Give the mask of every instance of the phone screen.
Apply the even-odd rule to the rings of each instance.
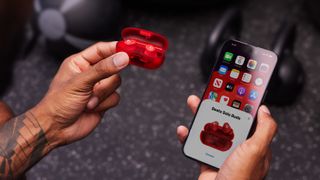
[[[277,56],[273,52],[237,41],[230,40],[226,42],[222,48],[221,53],[215,66],[212,71],[212,74],[195,117],[191,126],[189,134],[184,146],[183,150],[186,156],[217,168],[220,168],[224,161],[237,146],[246,140],[252,126],[259,107],[264,97],[267,86],[277,62]]]

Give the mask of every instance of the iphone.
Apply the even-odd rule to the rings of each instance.
[[[234,149],[248,138],[250,130],[254,127],[254,123],[257,111],[265,96],[267,87],[277,62],[277,55],[271,51],[257,47],[241,42],[233,40],[228,40],[223,46],[215,66],[212,71],[210,79],[190,128],[190,131],[183,148],[184,154],[188,157],[216,168],[219,168]]]

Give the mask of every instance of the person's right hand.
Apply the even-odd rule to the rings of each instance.
[[[29,111],[33,114],[44,130],[49,143],[53,146],[68,144],[83,138],[93,131],[100,121],[105,111],[117,105],[120,97],[116,90],[120,86],[121,80],[118,73],[128,65],[129,61],[128,55],[124,52],[116,53],[116,42],[106,43],[101,42],[94,45],[85,50],[66,59],[62,64],[51,84],[47,93],[40,103],[34,108]]]
[[[255,131],[253,135],[247,140],[236,148],[225,161],[219,170],[213,169],[206,165],[202,164],[200,166],[200,173],[199,180],[261,180],[266,176],[269,169],[271,159],[271,155],[270,144],[272,140],[276,133],[277,125],[271,115],[270,112],[266,106],[261,106],[259,109],[257,119],[257,126]],[[200,103],[200,99],[195,96],[190,96],[188,99],[188,105],[194,114],[195,113]],[[188,134],[188,129],[183,126],[179,126],[177,129],[178,140],[179,139],[181,143],[184,143]]]
[[[25,171],[34,165],[43,157],[53,149],[61,145],[71,143],[85,137],[94,130],[101,120],[105,111],[115,106],[119,103],[119,94],[115,91],[120,85],[120,76],[117,74],[129,64],[129,56],[125,53],[116,53],[116,42],[111,43],[99,43],[92,46],[87,49],[64,60],[52,82],[46,95],[36,106],[19,116],[9,119],[6,118],[12,116],[8,109],[4,109],[4,113],[7,117],[3,119],[0,118],[0,166],[0,179],[17,179],[21,178]]]

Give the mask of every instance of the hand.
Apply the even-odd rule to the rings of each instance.
[[[58,72],[54,78],[45,97],[33,108],[19,116],[12,118],[9,120],[0,118],[2,125],[0,128],[0,167],[0,179],[17,179],[21,178],[25,171],[31,167],[57,146],[71,143],[85,137],[97,126],[106,110],[117,105],[119,101],[119,96],[115,91],[120,85],[120,77],[118,73],[129,64],[129,56],[125,53],[119,53],[115,54],[116,42],[110,43],[99,43],[85,50],[66,59],[62,64]],[[13,115],[5,111],[9,117]]]
[[[129,62],[129,58],[127,54],[122,52],[115,54],[116,48],[116,41],[109,43],[99,43],[92,46],[85,50],[66,59],[62,64],[59,70],[53,80],[47,93],[41,102],[34,108],[31,111],[36,117],[43,129],[47,129],[51,132],[46,133],[48,139],[51,145],[57,145],[68,144],[83,138],[93,131],[100,121],[105,111],[115,106],[119,103],[119,95],[115,90],[120,86],[121,80],[119,75],[119,71],[126,67]]]
[[[272,140],[276,133],[277,126],[273,118],[271,117],[270,112],[266,106],[261,106],[258,111],[257,126],[255,131],[253,135],[247,140],[236,148],[225,161],[219,170],[214,169],[204,164],[200,164],[200,173],[199,180],[222,180],[230,179],[245,180],[258,180],[262,179],[266,176],[269,169],[271,158],[271,151],[269,146]],[[200,103],[200,99],[195,96],[190,96],[188,99],[188,105],[194,114],[195,113]],[[177,128],[177,135],[181,143],[184,142],[188,134],[188,129],[182,125]]]

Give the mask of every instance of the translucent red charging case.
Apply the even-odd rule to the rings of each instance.
[[[232,141],[234,137],[233,129],[232,129],[228,123],[224,123],[224,125],[223,126],[219,126],[219,124],[216,120],[215,122],[209,123],[206,124],[204,128],[201,132],[200,137],[202,143],[213,148],[217,149],[221,151],[226,151],[230,149],[233,143]]]
[[[168,47],[168,39],[161,35],[147,30],[136,28],[129,27],[122,30],[122,41],[117,42],[116,52],[126,52],[129,56],[130,60],[130,64],[136,65],[144,68],[151,69],[155,69],[160,67],[163,63],[165,59],[165,54]]]

